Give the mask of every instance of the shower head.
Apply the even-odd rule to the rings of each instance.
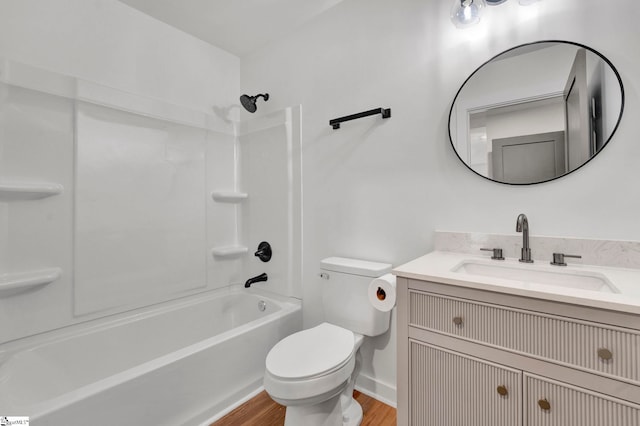
[[[265,93],[266,94],[260,94],[253,96],[251,96],[244,94],[240,97],[240,101],[242,105],[248,112],[253,113],[257,110],[256,102],[259,97],[263,97],[265,101],[269,101],[269,94]]]

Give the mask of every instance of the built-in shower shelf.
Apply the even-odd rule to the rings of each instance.
[[[0,297],[6,297],[11,296],[41,287],[49,284],[59,279],[62,275],[62,270],[59,268],[52,268],[43,270],[29,272],[13,273],[0,274]]]
[[[248,194],[246,193],[234,191],[216,191],[211,194],[214,201],[218,202],[229,203],[238,203],[244,200],[248,197]]]
[[[214,247],[212,250],[212,255],[215,257],[231,257],[247,253],[248,252],[248,248],[244,246],[222,246],[218,247]]]
[[[40,199],[61,194],[64,188],[62,185],[53,183],[20,183],[16,182],[8,183],[0,183],[0,201],[9,201],[32,200]]]

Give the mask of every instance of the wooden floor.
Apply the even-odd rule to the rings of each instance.
[[[275,403],[264,391],[225,416],[210,426],[249,426],[253,425],[258,426],[277,426],[284,425],[285,407]],[[363,409],[364,416],[361,426],[396,426],[396,409],[385,404],[357,391],[354,391],[354,397],[359,402]]]

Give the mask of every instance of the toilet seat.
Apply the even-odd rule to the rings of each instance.
[[[302,405],[308,403],[310,399],[325,399],[341,392],[353,372],[355,364],[354,350],[356,345],[356,337],[354,333],[341,327],[327,323],[323,323],[315,327],[295,333],[278,342],[271,350],[267,356],[264,383],[265,389],[274,400],[285,405]]]
[[[329,323],[323,323],[315,327],[295,333],[285,338],[276,344],[267,355],[266,362],[266,369],[274,376],[284,379],[294,380],[310,378],[330,373],[344,365],[353,354],[355,338],[353,332]]]

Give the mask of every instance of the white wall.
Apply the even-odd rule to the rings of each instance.
[[[245,92],[269,91],[271,99],[260,107],[271,112],[289,105],[304,105],[303,147],[304,240],[303,297],[305,328],[323,320],[317,276],[320,258],[331,255],[351,256],[400,264],[432,250],[435,229],[499,233],[513,233],[518,212],[528,214],[533,235],[546,235],[639,240],[640,185],[629,184],[640,180],[640,146],[637,142],[640,80],[640,56],[637,49],[637,18],[640,14],[640,3],[620,0],[624,8],[593,0],[542,0],[533,6],[521,7],[516,0],[489,9],[479,26],[458,31],[449,20],[450,1],[398,0],[347,0],[291,36],[242,59],[241,86]],[[449,143],[447,133],[449,108],[456,92],[467,76],[486,60],[512,46],[544,39],[562,39],[587,44],[611,59],[623,78],[626,98],[625,114],[612,143],[585,167],[557,181],[526,187],[507,186],[481,179],[459,162]],[[365,347],[365,375],[378,381],[383,389],[395,386],[395,331]],[[391,119],[369,118],[344,124],[340,130],[332,130],[328,124],[329,119],[375,107],[392,107]]]
[[[487,117],[486,127],[487,139],[490,141],[494,139],[527,135],[557,131],[564,131],[565,126],[564,117],[564,102],[557,102],[520,110],[510,111],[498,114],[492,114]],[[489,145],[489,151],[491,151],[491,145]]]
[[[233,111],[237,116],[239,81],[239,58],[152,18],[116,0],[0,0],[0,56],[63,74],[77,77],[133,93],[159,99],[212,113],[214,107],[223,109],[235,104]]]

